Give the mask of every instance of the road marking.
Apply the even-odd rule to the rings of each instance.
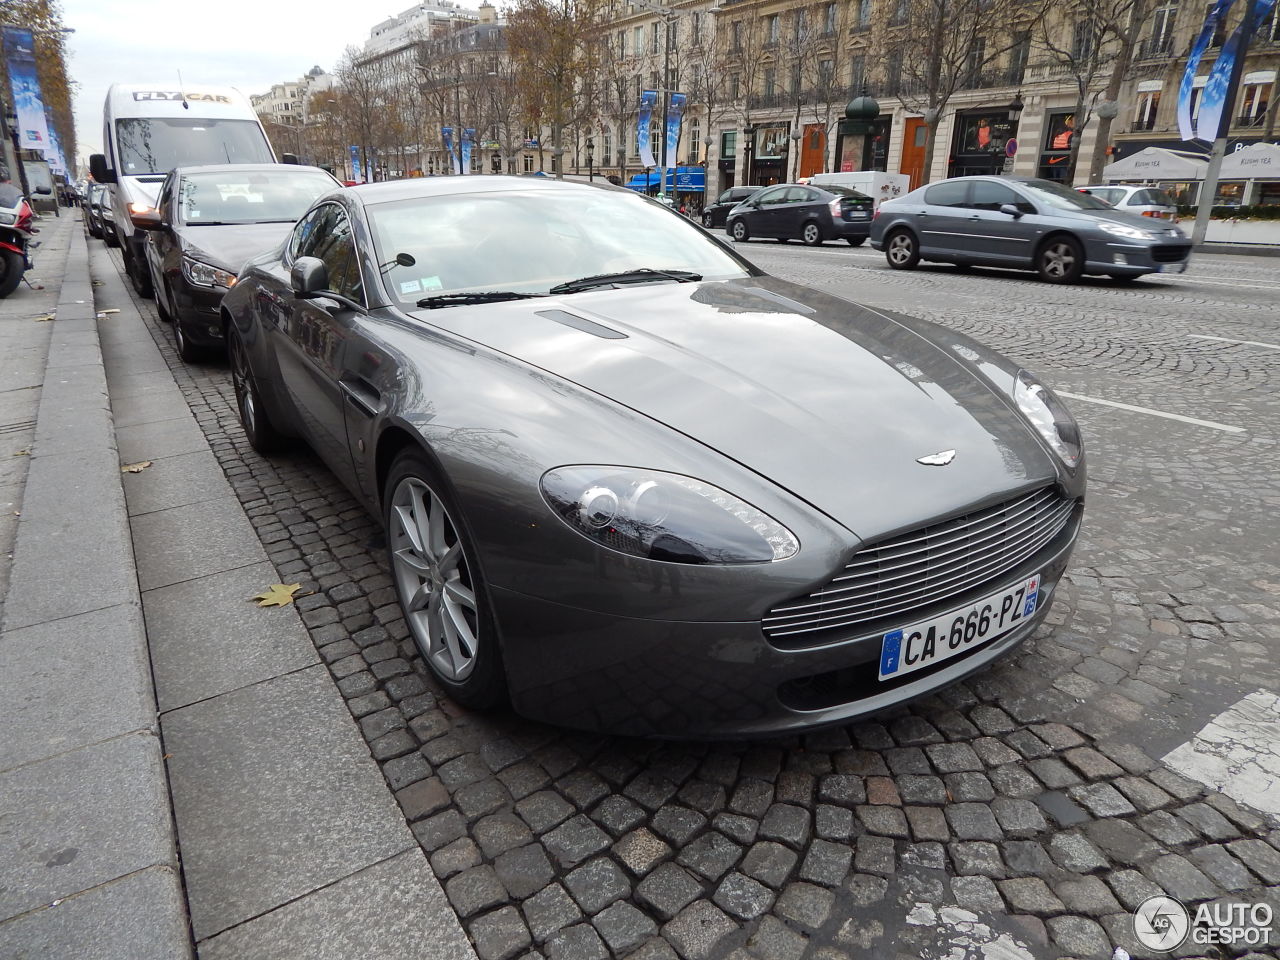
[[[1264,813],[1280,816],[1280,697],[1260,690],[1242,699],[1212,719],[1188,742],[1176,748],[1162,759],[1173,769]]]
[[[1208,335],[1187,335],[1189,338],[1252,346],[1274,350],[1280,350],[1280,344],[1274,344],[1262,342],[1219,337]]]
[[[1125,410],[1210,428],[1232,433],[1241,433],[1245,432],[1244,428],[1223,424],[1218,422],[1199,419],[1157,410],[1150,408],[1075,394],[1060,390],[1055,390],[1059,395],[1071,399]]]
[[[1210,277],[1196,274],[1186,275],[1178,275],[1158,273],[1146,274],[1150,279],[1203,283],[1236,287],[1242,284],[1267,284],[1262,289],[1280,289],[1280,282],[1250,278],[1232,278]]]

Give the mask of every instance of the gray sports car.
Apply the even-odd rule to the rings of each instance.
[[[847,721],[919,697],[986,666],[1025,640],[1048,610],[1079,531],[1086,466],[1078,426],[1056,396],[1034,376],[976,342],[921,320],[879,312],[768,276],[698,225],[630,191],[603,185],[488,176],[409,180],[335,190],[311,207],[278,250],[250,261],[222,302],[239,410],[250,442],[267,452],[288,436],[302,436],[385,524],[394,579],[414,641],[443,688],[462,703],[485,708],[508,699],[520,714],[569,726],[658,736],[732,736],[785,731]]]

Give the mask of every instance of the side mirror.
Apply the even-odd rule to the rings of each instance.
[[[301,299],[310,299],[328,290],[329,280],[325,263],[317,257],[300,257],[293,265],[290,275],[290,281],[295,297]]]
[[[34,193],[41,195],[50,195],[54,192],[51,187],[41,185],[34,188]]]
[[[1018,207],[1010,203],[1005,203],[1000,206],[999,211],[1016,219],[1021,218],[1024,214]]]
[[[153,210],[143,212],[130,212],[130,220],[136,228],[144,230],[158,230],[163,229],[168,226],[157,212]]]
[[[100,183],[113,183],[117,182],[117,178],[114,172],[107,167],[106,158],[104,154],[92,154],[90,157],[90,171],[94,180]]]
[[[290,153],[282,153],[280,162],[283,164],[297,165],[299,164],[299,160],[296,154]]]

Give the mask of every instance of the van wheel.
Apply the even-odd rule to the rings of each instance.
[[[141,298],[148,299],[153,298],[154,294],[148,269],[144,263],[140,263],[130,250],[126,246],[125,251],[126,270],[134,290]]]

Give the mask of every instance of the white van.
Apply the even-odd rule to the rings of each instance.
[[[90,167],[95,181],[114,185],[108,191],[130,281],[141,296],[151,296],[151,283],[143,250],[144,232],[135,230],[129,216],[131,205],[136,210],[153,207],[166,174],[177,166],[224,163],[268,163],[277,161],[263,128],[247,98],[234,88],[186,87],[180,90],[158,85],[113,84],[105,100],[103,141],[105,153],[90,156]]]
[[[910,176],[903,174],[896,174],[877,171],[818,173],[809,178],[808,184],[819,187],[830,185],[844,186],[858,191],[874,199],[876,210],[884,200],[892,199],[910,192]]]

